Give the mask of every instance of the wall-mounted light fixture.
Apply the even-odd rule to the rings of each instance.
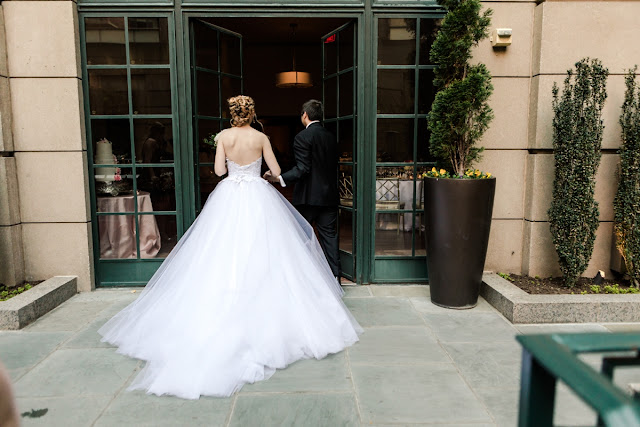
[[[492,47],[506,47],[512,44],[512,28],[496,28],[491,35],[490,39]]]

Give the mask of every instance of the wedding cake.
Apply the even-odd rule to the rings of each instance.
[[[116,160],[113,154],[112,147],[112,143],[105,138],[96,143],[96,147],[95,164],[114,164]],[[104,167],[95,169],[95,180],[102,182],[112,182],[116,179],[114,177],[116,174],[116,167]]]

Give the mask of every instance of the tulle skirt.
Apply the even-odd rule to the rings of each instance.
[[[138,298],[99,329],[102,339],[118,347],[117,352],[148,362],[129,387],[160,395],[167,394],[195,400],[201,395],[228,396],[239,390],[244,384],[264,380],[296,360],[307,358],[320,359],[331,353],[335,353],[356,342],[362,330],[341,300],[342,290],[334,278],[312,228],[275,188],[260,178],[234,180],[227,177],[210,195],[201,213],[154,275]]]

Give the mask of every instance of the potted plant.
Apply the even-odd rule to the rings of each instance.
[[[434,75],[434,84],[437,91],[427,120],[430,132],[430,152],[437,160],[437,167],[424,175],[427,262],[432,303],[449,308],[472,308],[477,304],[488,243],[496,181],[491,175],[472,168],[474,162],[478,160],[483,148],[476,146],[494,115],[487,102],[493,90],[490,73],[484,64],[470,64],[471,49],[487,36],[492,9],[481,13],[481,0],[438,0],[447,10],[430,53],[431,60],[438,65]]]

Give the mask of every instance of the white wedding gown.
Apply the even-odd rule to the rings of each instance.
[[[118,353],[148,361],[129,388],[140,389],[159,395],[168,394],[196,400],[201,395],[228,396],[239,390],[244,384],[264,380],[296,360],[312,357],[318,359],[340,351],[357,341],[361,328],[341,300],[343,292],[333,276],[311,226],[279,192],[260,176],[262,158],[242,167],[227,159],[229,174],[210,195],[201,213],[151,279],[138,298],[99,329],[102,339],[118,347]]]

